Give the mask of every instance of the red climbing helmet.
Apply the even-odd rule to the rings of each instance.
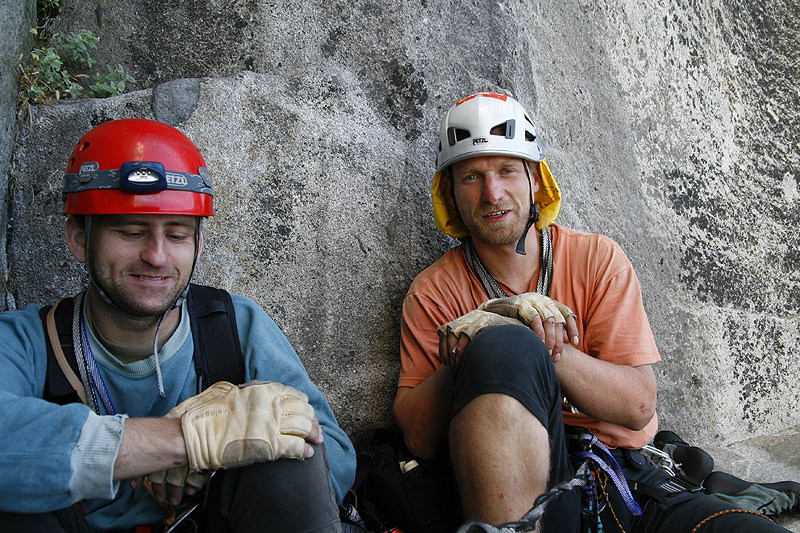
[[[63,180],[64,214],[175,214],[201,216],[213,216],[213,192],[212,183],[200,151],[188,137],[173,127],[160,122],[143,119],[118,119],[101,124],[84,135],[72,151]]]

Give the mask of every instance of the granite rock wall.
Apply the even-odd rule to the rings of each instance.
[[[267,309],[287,335],[350,434],[391,421],[391,403],[398,370],[399,314],[402,298],[414,275],[454,244],[433,226],[429,194],[439,119],[458,98],[483,89],[514,93],[538,122],[549,163],[565,195],[559,223],[609,235],[622,245],[639,274],[646,307],[664,361],[657,366],[661,423],[699,443],[727,444],[754,435],[768,435],[800,427],[800,400],[796,394],[800,372],[800,213],[798,49],[800,4],[796,0],[664,1],[555,2],[420,0],[406,2],[261,0],[168,2],[153,0],[64,0],[56,25],[61,32],[89,29],[99,35],[98,66],[122,64],[136,79],[132,92],[111,99],[62,102],[33,108],[30,121],[20,122],[9,202],[7,299],[17,306],[55,299],[80,287],[84,275],[63,246],[60,181],[67,155],[84,131],[110,118],[141,117],[162,120],[186,132],[203,151],[217,189],[216,216],[206,225],[206,243],[198,279],[250,296]]]

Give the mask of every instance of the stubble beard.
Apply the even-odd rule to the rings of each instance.
[[[167,293],[161,301],[150,305],[145,305],[139,302],[134,294],[121,283],[114,281],[114,277],[105,269],[99,268],[90,259],[89,266],[91,273],[92,283],[102,290],[114,305],[125,314],[127,319],[133,319],[145,326],[155,325],[166,312],[170,310],[179,296],[185,289],[189,282],[188,279],[178,281],[174,291]],[[109,311],[114,311],[113,306]],[[180,273],[175,271],[176,276]]]
[[[516,245],[524,232],[530,215],[526,216],[518,216],[507,223],[489,224],[482,223],[482,216],[487,210],[482,208],[481,212],[477,212],[473,214],[473,221],[477,220],[479,222],[470,224],[469,228],[472,239],[487,244],[497,246],[503,246]],[[512,211],[517,214],[521,211]]]

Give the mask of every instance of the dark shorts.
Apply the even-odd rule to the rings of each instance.
[[[569,479],[575,474],[569,463],[561,411],[562,407],[560,386],[550,355],[541,339],[528,328],[514,325],[505,325],[485,329],[479,332],[470,343],[455,368],[453,392],[454,415],[475,398],[483,394],[498,393],[513,397],[529,410],[547,430],[550,437],[550,455],[551,459],[550,486]]]
[[[327,453],[324,445],[315,445],[314,457],[303,461],[284,459],[272,462],[257,463],[241,468],[220,471],[210,480],[207,508],[190,516],[204,532],[223,533],[230,531],[245,532],[273,532],[277,533],[314,531],[340,533],[341,527],[335,493],[331,483]],[[0,513],[0,533],[38,532],[47,533],[87,533],[91,530],[80,512],[74,507],[47,513],[36,514]]]
[[[572,478],[575,472],[569,461],[561,411],[562,407],[560,384],[550,354],[540,338],[528,328],[514,325],[505,325],[485,329],[478,333],[468,346],[455,368],[453,391],[454,415],[475,398],[484,394],[497,393],[513,397],[528,409],[546,429],[550,438],[550,467],[548,488]],[[580,499],[578,493],[572,492],[553,502],[550,511],[543,521],[543,531],[575,532],[579,526]]]
[[[570,463],[561,411],[562,406],[560,386],[550,355],[540,338],[530,330],[520,326],[510,325],[483,329],[470,343],[455,368],[453,392],[454,415],[475,398],[483,394],[498,393],[513,397],[527,408],[546,428],[550,437],[550,487],[574,477],[575,467]],[[645,531],[655,533],[689,532],[702,521],[706,520],[699,533],[739,531],[768,532],[787,531],[761,516],[734,511],[727,503],[702,492],[677,494],[657,504],[659,509],[651,529],[637,529],[636,518],[627,511],[618,493],[610,482],[605,486],[610,503],[601,514],[605,531]],[[573,490],[552,501],[547,508],[543,520],[543,531],[571,532],[579,529],[582,504],[579,491]],[[613,450],[629,482],[658,486],[669,475],[648,461],[637,450]],[[647,504],[647,497],[637,492],[634,497],[642,508]]]

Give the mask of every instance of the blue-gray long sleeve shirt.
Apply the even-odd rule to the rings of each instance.
[[[42,400],[47,364],[45,337],[39,313],[40,306],[33,304],[20,311],[0,313],[0,472],[0,510],[16,512],[45,512],[67,507],[80,500],[90,525],[97,529],[130,528],[138,524],[159,522],[165,515],[143,488],[133,492],[127,483],[112,482],[113,468],[127,417],[162,416],[180,402],[196,394],[197,380],[193,359],[193,344],[186,305],[178,328],[160,350],[159,359],[166,397],[159,396],[154,363],[152,357],[124,365],[109,353],[90,331],[89,343],[117,415],[107,414],[101,405],[99,416],[82,404],[58,405]],[[245,381],[257,380],[274,381],[289,385],[307,394],[322,427],[330,465],[332,485],[340,502],[354,480],[356,461],[352,443],[338,424],[327,401],[311,380],[291,345],[267,313],[248,297],[232,294],[238,330],[245,361]]]

